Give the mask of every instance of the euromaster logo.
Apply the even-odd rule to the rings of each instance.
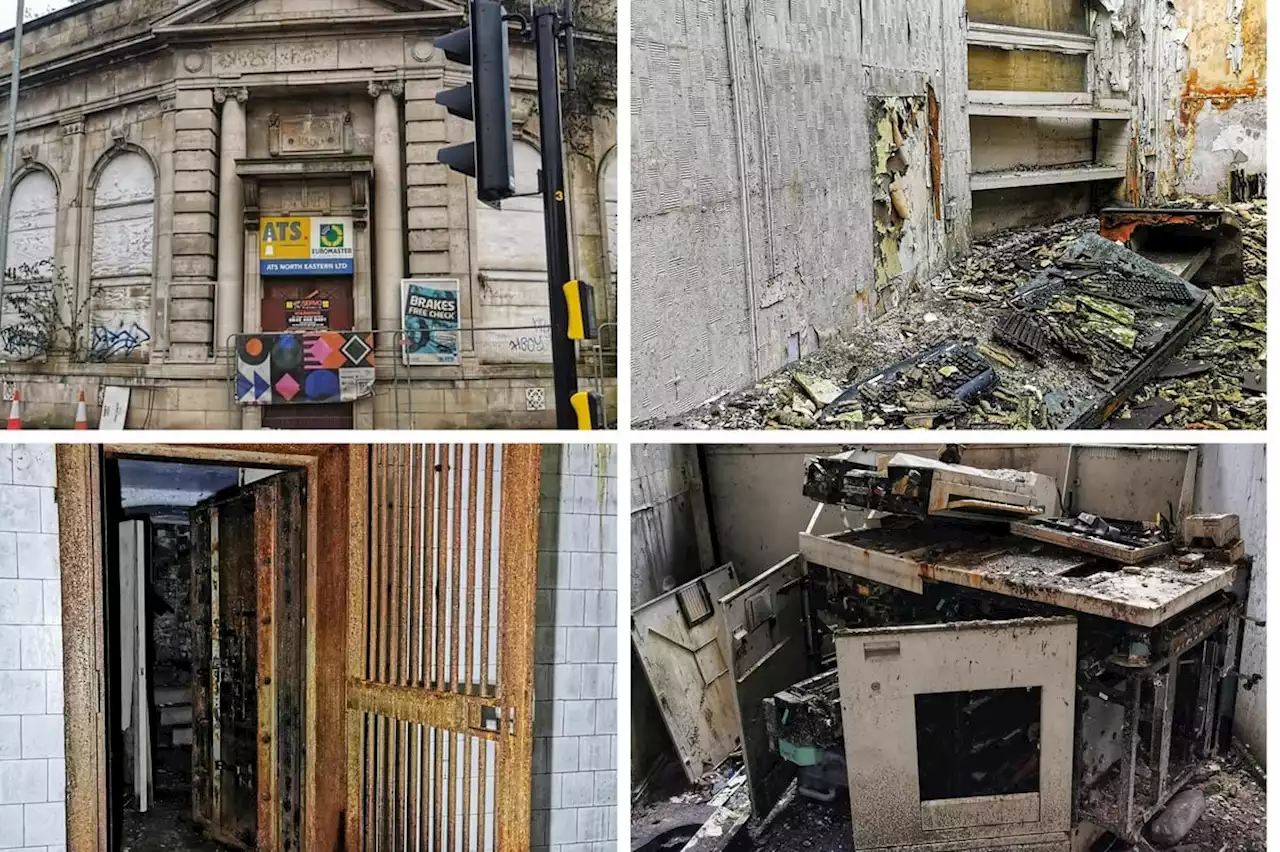
[[[344,235],[345,231],[342,223],[323,223],[320,227],[320,245],[324,248],[343,248],[345,239]]]

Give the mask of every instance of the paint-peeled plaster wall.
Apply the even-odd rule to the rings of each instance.
[[[0,446],[0,848],[65,852],[65,779],[60,564],[53,447],[45,445]]]
[[[1165,196],[1185,195],[1226,198],[1230,184],[1230,172],[1236,168],[1252,176],[1266,172],[1266,0],[1174,0],[1165,6],[1159,32],[1162,68],[1165,139],[1159,141],[1162,147],[1160,189]]]

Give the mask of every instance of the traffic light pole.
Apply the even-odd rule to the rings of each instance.
[[[533,29],[536,44],[541,152],[541,173],[549,297],[556,419],[558,429],[577,429],[577,420],[571,399],[578,389],[575,342],[569,337],[569,311],[563,288],[571,279],[564,165],[563,134],[559,80],[558,44],[560,36],[561,16],[557,6],[544,6],[534,12]]]

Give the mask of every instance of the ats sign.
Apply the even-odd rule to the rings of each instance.
[[[260,275],[267,276],[349,275],[354,274],[354,228],[352,219],[328,217],[274,217],[261,219],[259,234]]]

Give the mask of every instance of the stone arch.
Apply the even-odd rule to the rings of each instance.
[[[490,363],[542,363],[551,361],[550,336],[545,327],[549,322],[542,198],[538,193],[538,172],[542,156],[538,149],[529,139],[516,137],[513,148],[517,196],[503,201],[500,211],[477,203],[475,219],[477,284],[471,293],[472,325],[477,328],[502,327],[502,331],[480,331],[474,335],[474,346],[481,360]]]
[[[90,350],[94,359],[145,361],[149,355],[152,336],[152,296],[154,276],[156,172],[151,158],[139,147],[122,142],[106,154],[95,166],[91,174],[92,206],[92,244],[89,279],[93,301],[90,322]]]
[[[10,204],[10,219],[7,250],[7,266],[17,269],[25,265],[32,270],[32,274],[18,275],[21,280],[48,281],[53,279],[56,247],[56,228],[59,191],[56,176],[43,164],[29,164],[14,174],[14,184]]]

